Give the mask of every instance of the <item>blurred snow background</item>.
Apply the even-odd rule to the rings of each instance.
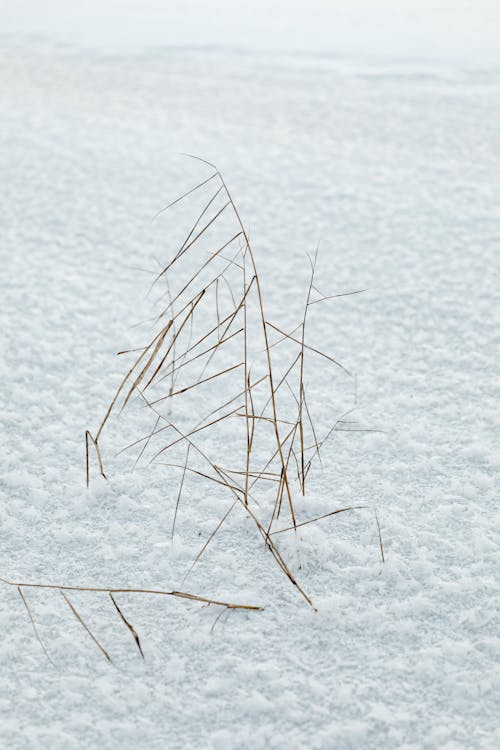
[[[210,632],[216,613],[184,602],[120,600],[144,641],[145,664],[107,601],[83,594],[72,598],[113,655],[114,667],[107,665],[57,594],[27,592],[55,668],[43,657],[15,588],[0,587],[1,740],[12,748],[148,747],[205,748],[495,748],[500,740],[495,693],[498,688],[498,566],[500,175],[500,12],[496,3],[336,2],[91,2],[0,2],[1,344],[2,467],[0,517],[0,575],[17,580],[172,587],[266,606],[260,615],[229,614]],[[234,191],[268,285],[272,317],[291,327],[296,324],[307,274],[305,255],[321,240],[319,279],[331,294],[368,286],[368,294],[333,301],[317,320],[317,342],[358,374],[359,417],[385,434],[337,436],[301,512],[306,518],[353,501],[378,507],[388,562],[380,565],[373,517],[361,513],[305,527],[300,537],[302,571],[292,542],[281,545],[319,611],[309,611],[260,546],[252,525],[237,514],[184,585],[183,576],[221,512],[220,498],[191,483],[192,503],[182,506],[174,550],[168,539],[177,487],[167,486],[160,466],[132,472],[129,461],[112,458],[120,443],[105,447],[112,481],[83,488],[83,430],[97,424],[123,370],[115,351],[142,343],[141,332],[131,326],[150,312],[146,277],[135,270],[172,255],[168,223],[150,221],[156,210],[207,173],[176,154],[191,151],[218,163]],[[315,386],[325,373],[312,368],[307,376]],[[338,400],[351,398],[344,382]]]
[[[370,55],[424,59],[452,59],[473,62],[499,60],[500,8],[495,0],[440,0],[436,2],[419,2],[408,0],[257,0],[237,4],[228,0],[142,0],[88,0],[84,3],[50,0],[40,3],[35,0],[19,0],[15,4],[2,0],[2,27],[5,33],[44,35],[66,41],[83,42],[93,46],[130,48],[154,44],[181,46],[201,45],[316,53]]]

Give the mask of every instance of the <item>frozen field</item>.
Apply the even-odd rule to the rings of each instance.
[[[52,664],[39,646],[16,588],[0,583],[0,744],[7,749],[142,748],[363,750],[367,748],[465,750],[498,748],[498,618],[500,227],[500,68],[450,62],[367,60],[358,57],[153,46],[141,51],[94,48],[11,34],[0,38],[1,409],[0,576],[11,581],[175,589],[229,601],[263,605],[264,612],[227,612],[211,630],[219,610],[192,602],[124,595],[118,600],[142,639],[144,662],[105,594],[75,593],[70,597],[114,660],[110,666],[74,618],[58,591],[24,590]],[[159,464],[134,468],[127,456],[113,457],[123,444],[112,431],[104,443],[109,483],[94,476],[88,491],[84,482],[83,430],[96,428],[126,366],[115,352],[144,343],[142,329],[131,326],[151,314],[148,273],[174,254],[175,218],[150,222],[157,209],[210,174],[204,166],[177,155],[188,150],[218,164],[233,192],[252,239],[272,318],[289,331],[299,322],[308,276],[307,256],[321,240],[317,284],[328,295],[367,287],[367,293],[326,302],[311,320],[311,343],[324,349],[357,374],[358,420],[381,433],[334,434],[304,501],[296,500],[302,520],[351,504],[377,508],[387,561],[382,565],[374,514],[360,511],[306,526],[279,546],[318,610],[309,609],[266,552],[251,521],[238,508],[188,578],[182,579],[229,502],[226,496],[188,479],[173,548],[169,537],[178,486]],[[352,404],[352,381],[331,377],[311,358],[306,379],[339,417]],[[136,436],[151,427],[139,409],[126,423]]]

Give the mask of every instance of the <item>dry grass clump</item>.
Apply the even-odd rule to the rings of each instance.
[[[193,156],[211,169],[209,176],[165,207],[159,214],[202,196],[195,219],[169,262],[156,273],[149,292],[158,292],[158,308],[149,342],[140,348],[120,353],[135,356],[117,389],[95,434],[86,433],[86,480],[89,484],[90,447],[94,446],[98,471],[105,477],[100,445],[103,431],[114,412],[122,412],[135,396],[152,412],[152,429],[128,444],[122,451],[136,451],[136,460],[156,461],[180,472],[172,525],[173,536],[188,474],[197,476],[226,490],[232,499],[192,564],[196,564],[231,513],[239,507],[250,517],[272,557],[308,604],[312,604],[276,545],[275,536],[340,513],[367,506],[350,505],[302,522],[297,516],[295,495],[305,495],[308,476],[315,461],[321,462],[321,449],[336,431],[361,431],[347,419],[353,408],[320,432],[316,425],[304,375],[309,358],[317,360],[312,366],[334,368],[350,378],[352,373],[333,357],[307,343],[309,308],[341,295],[323,295],[315,281],[317,253],[309,258],[310,272],[301,321],[289,332],[267,318],[263,286],[249,236],[227,184],[217,166]]]
[[[170,261],[157,271],[149,292],[157,295],[157,309],[146,344],[118,354],[133,357],[96,431],[85,431],[85,474],[88,487],[93,453],[98,472],[106,479],[101,448],[103,433],[113,415],[140,402],[152,416],[151,429],[122,448],[135,453],[135,461],[157,462],[179,474],[173,505],[172,540],[190,476],[221,489],[230,500],[193,562],[193,569],[230,515],[238,508],[250,517],[272,558],[303,599],[312,607],[312,602],[281,553],[275,540],[308,524],[368,506],[352,504],[304,521],[298,518],[296,496],[305,496],[309,474],[328,440],[338,431],[362,431],[348,418],[355,406],[326,426],[323,404],[319,421],[306,382],[307,366],[329,368],[351,378],[351,372],[332,356],[310,345],[307,339],[309,308],[341,295],[323,295],[315,280],[317,253],[309,258],[310,272],[301,319],[293,330],[285,330],[267,317],[264,292],[250,239],[224,177],[215,165],[200,159],[211,170],[210,175],[159,212],[202,199],[194,220]],[[112,659],[68,597],[68,591],[82,591],[106,594],[122,623],[127,627],[141,656],[145,658],[139,636],[115,598],[118,594],[155,595],[182,598],[227,609],[260,610],[258,606],[230,603],[183,592],[18,582],[0,578],[1,583],[17,587],[35,634],[47,656],[51,659],[40,637],[24,589],[32,588],[59,589],[70,610],[105,658]],[[382,561],[384,552],[377,518]]]

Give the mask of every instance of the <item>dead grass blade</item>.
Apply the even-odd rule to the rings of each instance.
[[[195,231],[201,220],[217,197],[221,192],[221,185],[212,196],[199,215],[177,253],[172,260],[158,275],[154,283],[163,275],[164,275],[180,256]]]
[[[171,326],[171,321],[169,321],[166,327],[161,330],[154,338],[152,341],[145,349],[129,370],[121,382],[108,408],[97,432],[95,438],[93,438],[94,443],[97,443],[104,427],[120,395],[122,390],[129,378],[145,356],[151,347],[156,344],[157,340],[163,336],[164,332],[166,333],[165,328]]]
[[[345,372],[350,376],[352,376],[352,374],[347,368],[337,361],[332,357],[317,349],[309,345],[304,344],[304,348],[311,351],[328,360],[337,366]],[[286,333],[276,325],[268,321],[265,324],[274,329],[286,338],[294,342],[300,346],[303,346],[301,341]]]
[[[170,320],[163,330],[161,335],[156,343],[152,353],[141,371],[133,383],[127,395],[124,400],[121,411],[123,411],[129,400],[132,394],[141,382],[147,371],[151,365],[163,343],[168,332],[173,324],[173,320]]]
[[[171,537],[173,543],[174,538],[177,515],[184,485],[185,478],[186,472],[188,466],[189,456],[191,446],[188,444],[186,452],[186,457],[178,493],[176,503],[172,525]]]
[[[97,646],[106,659],[111,663],[112,661],[108,653],[100,643],[89,628],[80,615],[65,593],[61,590],[59,591],[73,613],[75,617],[85,630]]]
[[[208,178],[189,190],[157,212],[153,217],[153,220],[157,218],[159,215],[180,202],[185,198],[209,182],[217,176],[217,171]]]
[[[303,522],[299,523],[294,527],[292,526],[284,529],[280,529],[273,532],[270,532],[270,536],[290,531],[301,527],[341,513],[358,509],[364,509],[369,506],[363,505],[358,506],[350,506],[333,511]]]
[[[243,492],[243,490],[235,485],[231,485],[226,482],[211,476],[206,473],[188,466],[186,467],[186,471],[204,478],[208,480],[218,484],[226,487],[230,487],[236,491]],[[182,469],[184,469],[184,464],[178,464],[167,462],[157,462],[161,465]]]
[[[319,443],[316,440],[316,446],[315,451],[309,460],[306,469],[306,473],[308,472],[316,455],[320,456],[319,455],[321,449],[331,436],[336,430],[338,424],[341,423],[344,418],[349,415],[357,409],[356,405],[344,413],[338,418],[334,424],[327,432],[325,436]]]
[[[323,296],[319,299],[313,300],[309,302],[309,305],[317,304],[317,303],[332,299],[359,294],[368,291],[368,289],[363,289],[357,290],[351,292],[339,293],[339,294]]]
[[[266,472],[266,470],[272,463],[278,455],[278,450],[277,448],[268,460],[264,467],[262,471],[256,473],[256,477],[252,483],[250,488],[251,490],[256,483]],[[285,445],[292,436],[296,428],[295,423],[294,425],[282,441],[282,445]],[[279,476],[280,478],[279,480],[281,483],[282,469]]]
[[[156,419],[155,424],[151,433],[147,437],[137,457],[135,462],[135,466],[136,466],[144,454],[153,436],[159,432],[167,428],[161,428],[161,430],[157,430],[158,425],[160,421],[159,415]]]
[[[143,588],[131,588],[111,586],[107,587],[81,586],[40,583],[33,583],[21,581],[19,582],[0,577],[0,582],[10,586],[25,588],[33,588],[51,590],[59,590],[61,593],[65,591],[73,591],[120,594],[140,594],[160,596],[169,596],[199,601],[206,604],[210,604],[222,606],[233,609],[238,609],[259,611],[263,610],[263,607],[254,605],[238,604],[213,599],[175,590],[163,590]]]
[[[307,316],[314,279],[319,245],[318,245],[314,259],[309,258],[311,265],[311,274],[301,327],[300,358],[299,391],[299,402],[298,419],[301,462],[301,485],[302,495],[305,496],[305,469],[304,446],[303,414],[304,404],[304,369],[305,359],[304,355],[305,347],[305,335]]]
[[[33,631],[44,653],[51,664],[55,667],[55,665],[46,648],[40,636],[29,606],[27,601],[23,593],[21,586],[17,584],[17,590],[23,602],[27,612]]]
[[[155,405],[166,400],[167,399],[186,392],[196,387],[230,372],[234,370],[243,366],[245,363],[241,362],[216,373],[213,375],[203,379],[199,380],[192,384],[172,393],[151,402],[150,401],[151,405]]]
[[[132,625],[127,619],[118,605],[116,601],[111,592],[109,592],[109,595],[113,604],[122,620],[131,633],[134,639],[141,656],[144,660],[145,657],[141,646],[140,639],[136,631]]]
[[[228,611],[226,610],[221,610],[221,611],[216,617],[212,625],[210,630],[210,634],[212,635],[216,626],[221,619],[222,615],[226,613]]]
[[[376,510],[375,512],[375,516],[378,532],[379,543],[380,549],[381,559],[382,563],[385,563],[384,547],[383,546],[381,531],[378,516]]]
[[[170,345],[144,387],[144,390],[148,388],[155,378],[158,373],[161,369],[168,356],[172,350],[180,334],[188,322],[192,320],[192,317],[196,308],[205,294],[205,290],[202,290],[194,299],[191,303],[191,308],[172,338]]]
[[[97,438],[94,438],[88,430],[86,430],[85,435],[85,461],[86,479],[86,483],[87,489],[89,486],[89,442],[91,442],[95,449],[98,463],[99,471],[101,475],[104,479],[107,479],[106,474],[104,473],[102,460],[99,446]]]
[[[165,274],[167,273],[177,260],[185,254],[203,235],[217,220],[224,211],[229,205],[229,201],[219,210],[188,244],[183,246],[173,259],[159,275],[156,280],[158,280]]]
[[[245,490],[244,499],[245,505],[248,505],[249,475],[250,465],[250,461],[255,423],[250,424],[249,417],[249,380],[248,357],[248,346],[247,299],[246,294],[243,309],[244,324],[243,341],[244,369],[243,377],[244,389],[244,408],[246,435],[246,456],[245,479]],[[246,251],[243,255],[243,288],[246,289]],[[252,404],[252,413],[253,411],[253,402]]]
[[[314,446],[317,452],[319,462],[322,467],[321,457],[319,448],[319,444],[316,431],[314,425],[310,412],[307,401],[306,397],[305,388],[304,390],[303,401],[304,405],[315,443]],[[307,471],[305,476],[307,478]]]
[[[236,499],[229,507],[220,520],[215,528],[212,532],[198,554],[196,556],[192,564],[184,577],[183,581],[185,581],[196,565],[217,533],[220,529],[233,510],[236,506],[238,501]],[[246,496],[243,491],[244,496],[246,501]],[[226,484],[225,482],[221,482],[222,484]]]

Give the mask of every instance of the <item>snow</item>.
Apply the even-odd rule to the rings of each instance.
[[[15,581],[172,589],[264,607],[262,612],[227,611],[213,628],[219,609],[181,600],[119,595],[118,602],[140,635],[144,662],[106,594],[70,593],[70,598],[114,659],[110,666],[55,591],[23,589],[54,667],[42,652],[16,588],[0,584],[0,738],[8,748],[311,748],[484,749],[498,747],[498,568],[499,370],[500,73],[497,65],[456,61],[455,44],[444,60],[391,53],[370,59],[354,50],[337,55],[237,47],[137,44],[119,49],[55,34],[29,20],[22,34],[22,4],[1,39],[1,289],[2,474],[0,481],[0,576]],[[357,419],[380,432],[335,435],[297,508],[303,520],[349,504],[370,506],[301,528],[297,542],[284,533],[278,545],[318,611],[309,608],[265,551],[251,519],[236,509],[192,573],[185,573],[232,498],[189,477],[173,547],[169,538],[179,478],[158,464],[134,466],[128,456],[114,457],[126,437],[150,430],[150,418],[137,407],[110,429],[103,446],[109,483],[93,474],[90,489],[85,488],[83,434],[97,427],[126,367],[116,351],[144,343],[144,329],[132,326],[152,313],[147,270],[172,257],[179,228],[174,215],[150,222],[157,209],[208,175],[204,166],[177,155],[188,150],[218,164],[231,187],[253,243],[271,317],[288,331],[299,322],[308,276],[307,257],[321,240],[317,284],[331,294],[367,287],[369,292],[324,303],[311,318],[311,339],[357,374]],[[307,382],[324,405],[339,415],[353,403],[353,382],[308,361]],[[374,509],[381,525],[386,562],[381,564]]]

